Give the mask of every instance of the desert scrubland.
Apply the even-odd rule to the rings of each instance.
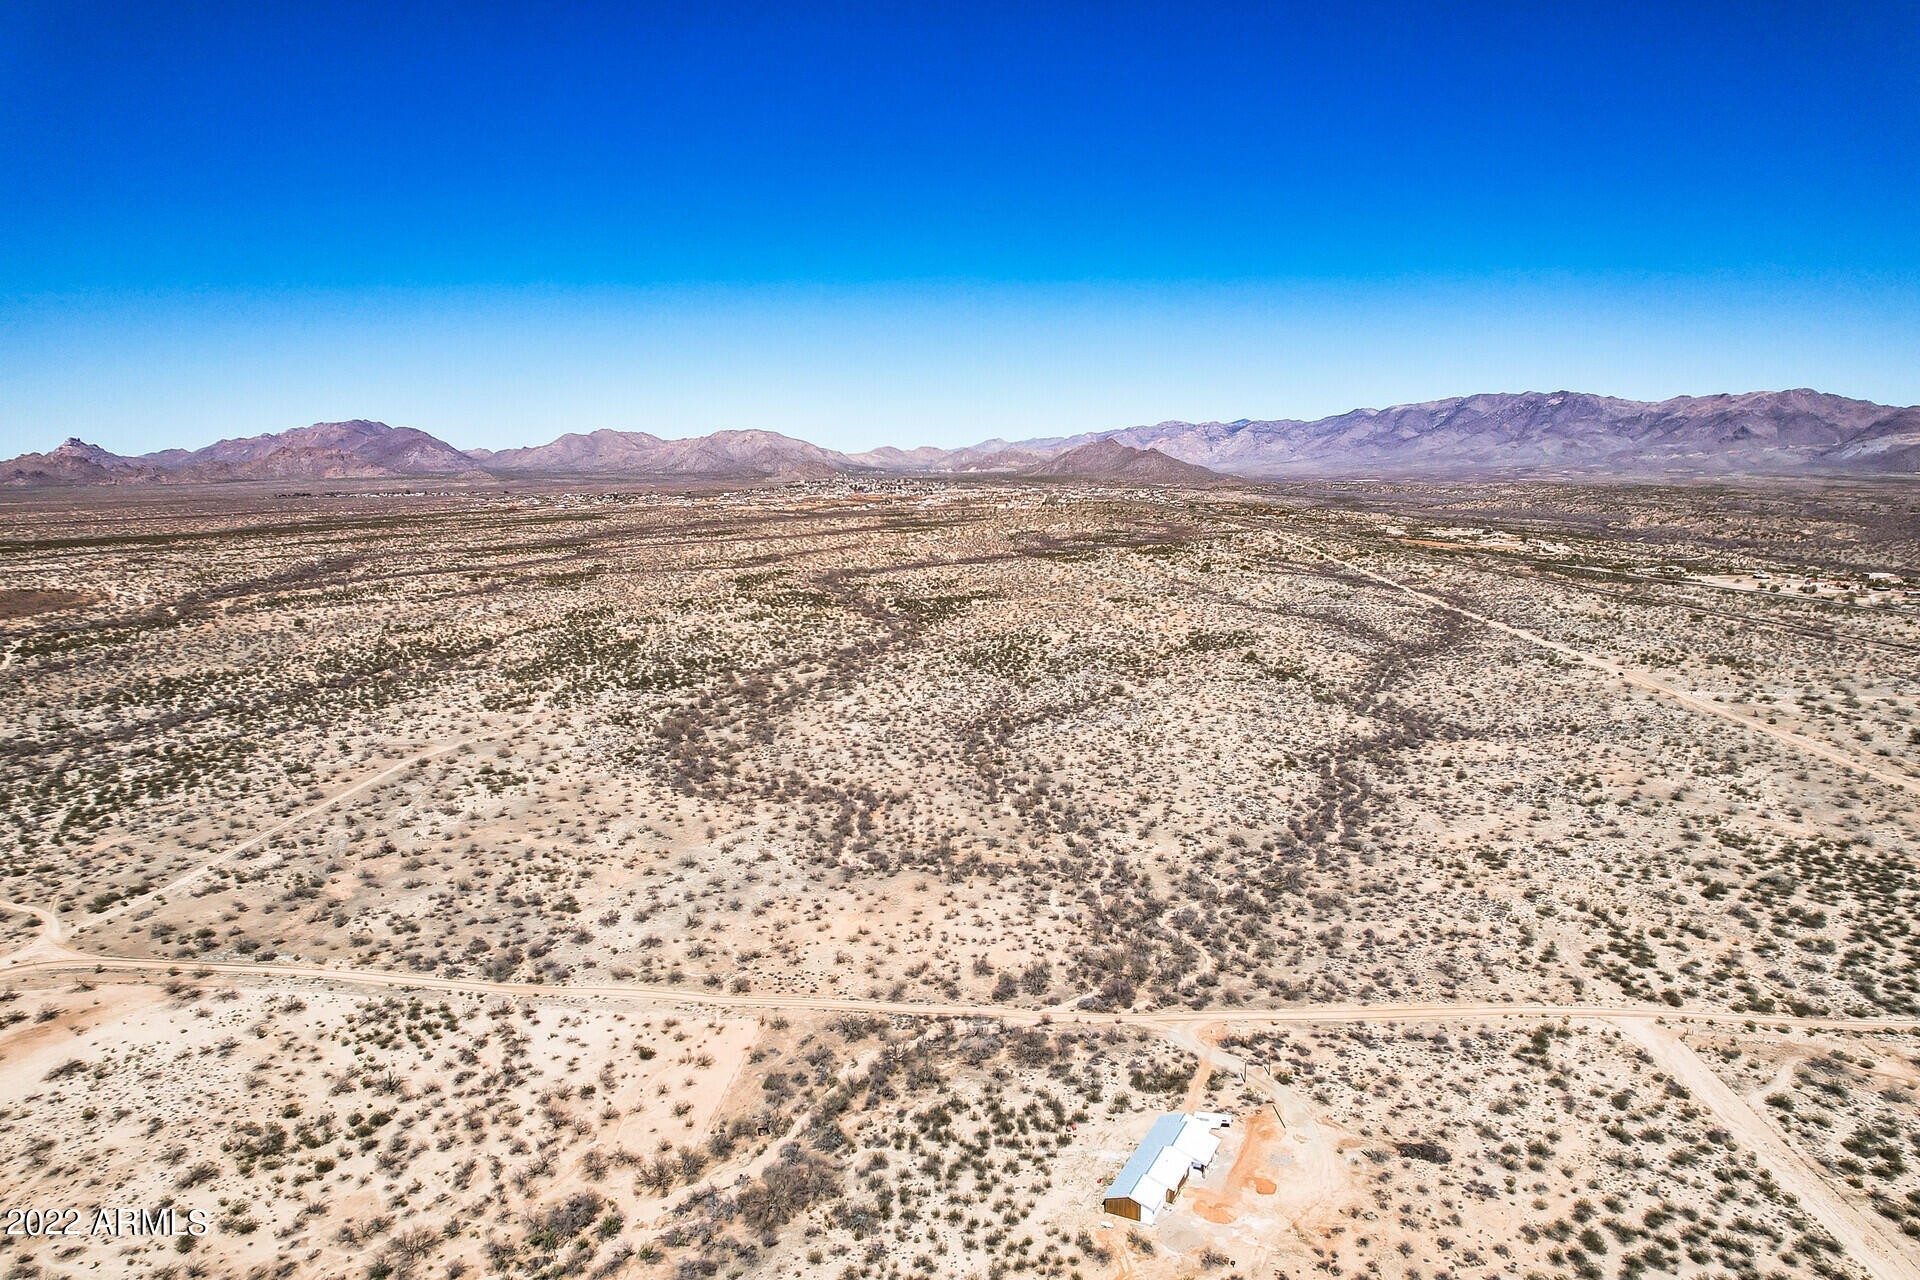
[[[205,1209],[204,1236],[0,1237],[0,1275],[23,1277],[912,1276],[1916,1276],[1920,1255],[1920,521],[1901,487],[1304,484],[1188,493],[1055,483],[886,480],[709,491],[254,492],[9,497],[0,531],[0,1205]],[[1102,1214],[1099,1193],[1160,1110],[1231,1112],[1220,1158],[1152,1228]]]

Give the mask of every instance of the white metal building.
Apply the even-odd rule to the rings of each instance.
[[[1103,1204],[1105,1211],[1151,1226],[1160,1211],[1172,1203],[1192,1172],[1203,1172],[1211,1163],[1221,1143],[1202,1119],[1183,1113],[1171,1113],[1160,1116],[1105,1193]]]

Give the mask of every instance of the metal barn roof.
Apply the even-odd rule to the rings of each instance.
[[[1106,1193],[1106,1199],[1128,1199],[1142,1207],[1142,1221],[1150,1223],[1191,1171],[1207,1167],[1221,1144],[1202,1121],[1184,1113],[1168,1113],[1157,1118],[1132,1156],[1116,1176]]]

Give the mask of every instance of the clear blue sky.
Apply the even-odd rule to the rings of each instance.
[[[133,4],[13,0],[0,6],[0,444],[8,454],[75,434],[127,452],[360,415],[419,427],[465,446],[523,443],[604,425],[676,435],[758,425],[845,447],[1063,433],[1176,417],[1302,416],[1480,390],[1579,389],[1639,397],[1803,385],[1902,404],[1920,401],[1920,17],[1913,4],[1094,5],[636,6]]]

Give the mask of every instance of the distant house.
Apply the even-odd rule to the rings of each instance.
[[[1105,1193],[1103,1209],[1118,1216],[1151,1225],[1163,1208],[1172,1203],[1192,1172],[1203,1171],[1211,1164],[1221,1142],[1201,1119],[1184,1113],[1171,1113],[1160,1116]]]

